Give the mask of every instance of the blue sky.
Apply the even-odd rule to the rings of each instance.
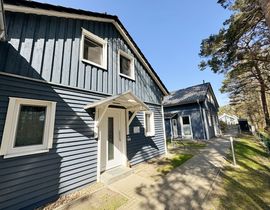
[[[210,70],[200,71],[198,65],[200,61],[199,52],[201,40],[208,37],[210,34],[217,33],[225,19],[229,17],[229,12],[223,9],[217,2],[217,0],[188,0],[184,1],[176,0],[169,0],[165,1],[159,0],[138,0],[134,1],[128,0],[40,0],[40,2],[45,2],[53,4],[93,11],[117,15],[126,28],[169,90],[174,90],[198,84],[204,80],[211,83],[220,105],[225,105],[228,101],[227,96],[219,92],[224,75],[213,74]]]

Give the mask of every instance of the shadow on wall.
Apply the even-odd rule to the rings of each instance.
[[[139,119],[138,120],[138,116],[136,116],[133,120],[130,126],[130,133],[127,137],[130,141],[127,142],[127,150],[128,160],[131,161],[132,165],[151,158],[160,154],[160,150],[156,144],[154,140],[155,137],[145,137],[145,130],[143,125]],[[133,129],[134,127],[138,127],[140,128],[140,132],[138,133],[134,133]],[[139,116],[142,117],[144,116]]]
[[[0,158],[0,209],[9,209],[32,208],[37,207],[55,199],[58,198],[59,194],[90,183],[96,179],[96,173],[93,169],[93,165],[96,153],[96,142],[93,138],[93,129],[90,127],[92,119],[82,107],[93,100],[85,94],[83,100],[80,95],[76,97],[76,90],[72,93],[61,88],[53,88],[50,84],[24,80],[16,78],[0,75],[0,93],[1,97],[0,106],[0,139],[2,139],[9,97],[15,97],[53,101],[57,102],[54,136],[53,148],[47,153],[19,157],[7,159]],[[22,57],[14,47],[7,42],[0,42],[0,51],[4,49],[9,49],[9,56],[21,60],[14,70],[17,74],[21,68],[28,69],[28,75],[35,75],[36,78],[42,79],[39,74],[29,63],[24,57]]]
[[[192,124],[193,138],[196,139],[204,139],[205,132],[204,129],[204,123],[202,122],[203,120],[200,112],[198,111],[196,112],[191,113],[192,119]]]

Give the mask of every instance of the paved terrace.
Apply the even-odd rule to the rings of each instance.
[[[130,201],[119,209],[149,209],[147,210],[166,209],[170,210],[177,209],[209,209],[208,203],[207,201],[214,183],[224,162],[224,157],[229,147],[229,141],[222,138],[217,138],[210,141],[208,146],[201,151],[201,153],[195,156],[184,164],[173,171],[166,176],[157,181],[155,181],[147,175],[151,169],[147,165],[138,172],[108,186],[111,190],[116,191],[128,197]]]

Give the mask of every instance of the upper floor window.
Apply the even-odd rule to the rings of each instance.
[[[120,49],[118,54],[119,60],[119,71],[120,75],[126,77],[130,79],[135,80],[134,69],[134,58],[128,54],[121,50]]]
[[[52,149],[53,139],[54,124],[55,116],[56,102],[18,98],[10,97],[4,130],[1,146],[0,155],[4,155],[4,158],[14,157],[18,156],[47,152],[51,147]]]
[[[95,65],[104,69],[107,69],[107,42],[103,39],[84,29],[82,29],[81,49],[81,57],[82,61]]]

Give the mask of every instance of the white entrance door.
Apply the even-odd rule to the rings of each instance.
[[[107,170],[124,164],[124,161],[126,156],[125,151],[126,151],[125,146],[125,126],[124,110],[120,109],[117,109],[109,108],[106,113],[101,123],[100,128],[101,152],[100,151],[101,156],[101,171]]]
[[[172,123],[173,127],[172,125],[173,129],[173,137],[176,138],[178,137],[178,132],[177,123],[177,119],[172,119]]]
[[[182,136],[185,138],[191,139],[193,138],[192,129],[191,123],[190,116],[182,116],[181,118],[182,120],[181,119],[182,124],[181,122],[182,126]]]

